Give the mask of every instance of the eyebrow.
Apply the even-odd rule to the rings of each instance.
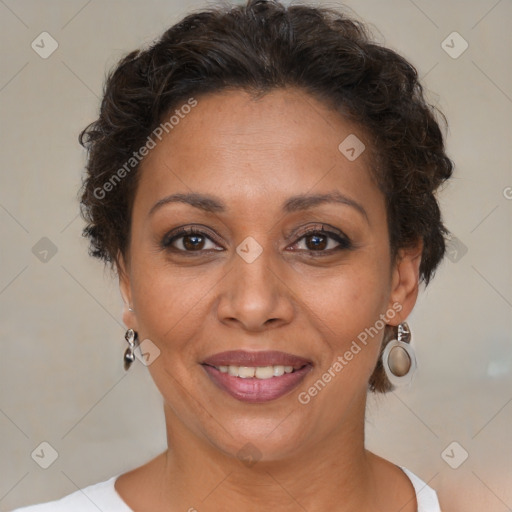
[[[285,213],[291,213],[303,210],[307,210],[326,203],[336,203],[350,206],[356,210],[369,222],[367,212],[361,204],[337,191],[320,194],[303,194],[290,197],[282,204],[282,211]],[[209,213],[223,213],[227,211],[226,205],[218,198],[214,196],[196,193],[177,193],[165,197],[156,202],[151,209],[148,215],[152,215],[157,210],[165,205],[173,203],[184,203]]]

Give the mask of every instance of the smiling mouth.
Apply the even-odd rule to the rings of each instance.
[[[313,367],[309,362],[298,367],[280,365],[262,366],[228,366],[222,365],[218,367],[210,364],[203,363],[202,365],[210,379],[217,388],[239,401],[251,403],[261,403],[275,400],[288,394],[299,385]]]

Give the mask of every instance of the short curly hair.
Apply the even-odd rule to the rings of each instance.
[[[276,0],[249,0],[246,5],[210,7],[190,14],[164,32],[150,47],[129,52],[107,76],[99,117],[80,133],[79,141],[88,151],[87,171],[81,190],[81,213],[87,224],[82,234],[90,239],[89,253],[119,270],[118,254],[125,255],[129,244],[131,212],[138,175],[138,162],[126,171],[126,164],[145,143],[150,135],[176,107],[194,96],[237,88],[258,95],[289,86],[301,89],[319,99],[358,126],[371,142],[372,174],[385,197],[391,255],[395,257],[399,248],[412,247],[421,240],[423,244],[419,279],[428,284],[445,252],[445,239],[449,232],[443,224],[435,192],[443,182],[451,176],[453,164],[445,153],[443,136],[436,118],[438,113],[446,125],[445,116],[434,106],[427,103],[415,68],[399,54],[373,41],[367,28],[363,23],[335,9],[298,5],[285,6]],[[374,391],[388,392],[392,387],[379,363],[370,379],[369,388]],[[111,180],[124,167],[123,179]],[[390,337],[388,332],[381,349]]]

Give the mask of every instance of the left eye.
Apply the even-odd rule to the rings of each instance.
[[[315,229],[305,233],[301,237],[294,245],[298,244],[301,240],[305,240],[306,251],[315,252],[328,252],[334,250],[346,249],[350,248],[350,241],[346,238],[342,237],[335,233],[327,231]],[[329,241],[337,243],[338,245],[333,247],[329,247]]]

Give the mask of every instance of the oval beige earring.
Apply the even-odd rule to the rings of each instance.
[[[398,331],[397,338],[387,343],[382,355],[382,361],[385,372],[390,382],[396,386],[401,386],[411,383],[416,370],[417,364],[414,350],[410,344],[411,334],[408,324],[404,321],[398,325]]]

